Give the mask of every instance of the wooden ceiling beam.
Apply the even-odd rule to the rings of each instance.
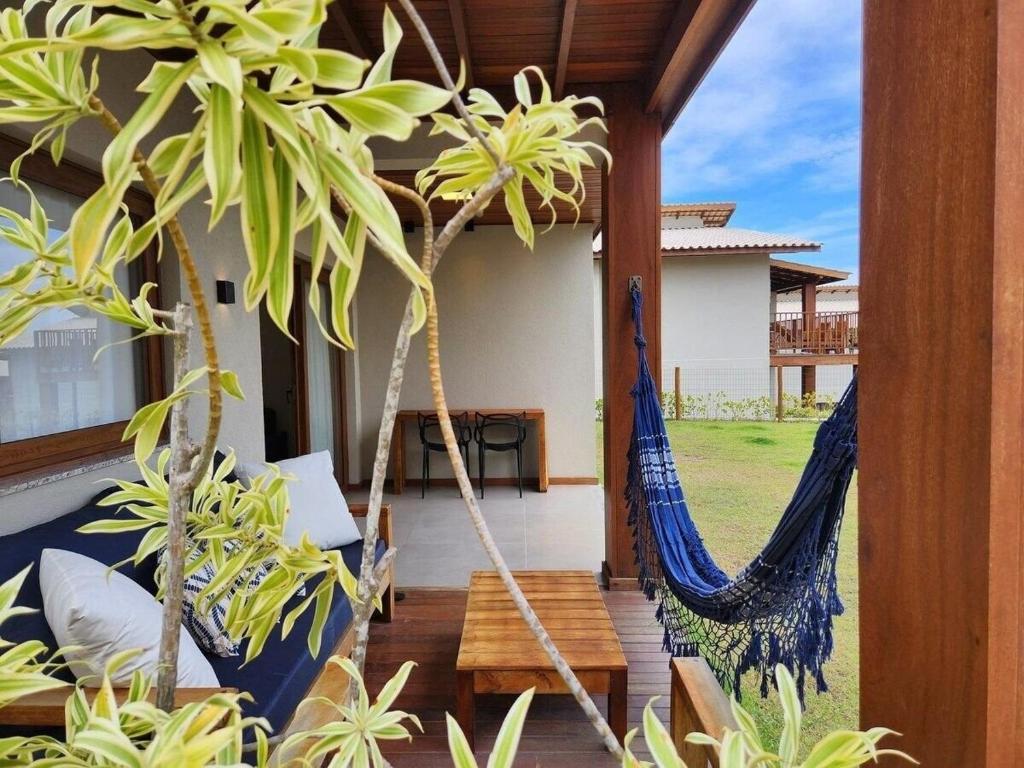
[[[564,94],[570,49],[577,7],[579,0],[564,0],[555,70],[554,95],[555,99],[561,99]]]
[[[471,88],[474,84],[472,57],[464,4],[462,0],[448,0],[448,7],[457,48],[460,57],[465,66],[466,82],[466,88]]]
[[[686,0],[679,5],[651,70],[646,105],[646,112],[660,112],[663,116],[663,129],[667,132],[753,5],[756,0]]]
[[[327,5],[328,12],[333,22],[341,32],[352,53],[363,59],[375,59],[375,52],[364,30],[356,21],[354,6],[352,0],[334,0]]]

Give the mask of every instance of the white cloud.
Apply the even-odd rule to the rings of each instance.
[[[798,174],[809,190],[856,190],[859,166],[860,4],[854,0],[760,0],[750,14],[666,138],[663,147],[663,183],[665,200],[685,200],[696,191],[735,190],[784,173]]]

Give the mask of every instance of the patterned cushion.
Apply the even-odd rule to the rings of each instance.
[[[244,574],[237,579],[233,589],[225,594],[217,603],[210,605],[207,599],[197,603],[199,593],[217,576],[214,564],[208,562],[195,572],[185,577],[182,622],[201,649],[222,657],[238,656],[238,643],[233,641],[226,630],[225,619],[234,591],[240,588],[254,589],[270,574],[264,563],[253,570],[246,586]],[[189,546],[188,563],[194,562],[199,556],[198,551]],[[161,555],[161,566],[165,568],[166,552]]]

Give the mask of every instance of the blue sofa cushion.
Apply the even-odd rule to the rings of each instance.
[[[312,607],[298,620],[288,638],[281,640],[279,633],[272,633],[259,657],[244,667],[245,642],[240,646],[241,657],[223,658],[207,655],[222,686],[249,691],[255,700],[245,705],[246,715],[266,717],[276,730],[286,724],[351,622],[352,614],[347,597],[337,589],[324,631],[320,653],[314,660],[308,651],[307,636],[313,614]],[[0,637],[15,643],[38,639],[53,651],[56,641],[45,619],[38,575],[39,559],[43,548],[57,548],[78,552],[110,566],[129,557],[136,551],[145,531],[135,531],[113,534],[81,534],[76,529],[96,519],[110,519],[115,513],[114,508],[97,506],[97,502],[112,491],[107,489],[94,497],[82,508],[51,521],[16,533],[0,537],[0,581],[6,581],[29,565],[33,566],[22,587],[17,604],[36,609],[36,613],[16,617],[0,626]],[[154,594],[156,556],[148,558],[138,568],[129,562],[118,569]],[[363,544],[360,540],[341,548],[344,561],[352,572],[358,574]],[[387,547],[378,540],[375,559],[380,559]],[[73,675],[66,669],[55,674],[72,683]],[[26,730],[1,727],[0,736]],[[297,596],[289,603],[288,610],[302,600]]]
[[[284,727],[333,652],[336,645],[352,621],[352,611],[347,597],[339,587],[335,593],[322,637],[320,652],[314,659],[309,652],[307,637],[314,613],[311,606],[296,622],[289,636],[282,641],[279,631],[272,633],[259,657],[243,666],[247,643],[243,642],[240,647],[240,656],[224,658],[208,656],[221,685],[247,691],[254,697],[254,701],[246,703],[243,708],[245,715],[266,717],[276,733]],[[342,557],[351,572],[358,574],[361,561],[363,541],[358,541],[341,547]],[[385,544],[378,540],[375,558],[379,560],[386,550]],[[302,598],[296,597],[289,602],[286,612],[299,603]],[[315,589],[321,576],[309,582],[309,590]]]

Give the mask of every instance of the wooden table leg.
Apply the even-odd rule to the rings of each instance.
[[[394,434],[392,442],[392,449],[394,453],[394,466],[393,493],[396,495],[401,495],[404,489],[405,475],[405,424],[404,419],[399,416],[396,420]]]
[[[470,749],[475,751],[475,705],[474,672],[458,672],[457,673],[457,695],[456,718],[468,742]]]
[[[538,488],[539,492],[548,492],[549,482],[546,437],[546,423],[544,414],[540,414],[537,420],[538,464]]]
[[[622,743],[627,732],[628,726],[627,697],[628,685],[628,671],[624,669],[610,672],[610,687],[608,707],[609,725],[616,738]]]

